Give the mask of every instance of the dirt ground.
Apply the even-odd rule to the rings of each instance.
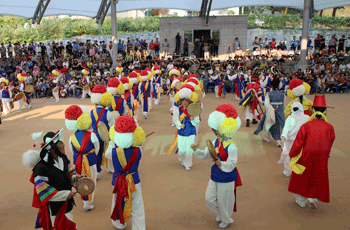
[[[233,214],[234,223],[226,229],[255,230],[333,229],[337,230],[350,229],[349,215],[350,211],[349,201],[350,197],[349,149],[348,129],[350,124],[349,94],[337,95],[327,95],[327,105],[337,107],[328,111],[328,120],[335,127],[336,137],[329,163],[329,171],[331,203],[318,203],[317,211],[312,211],[308,208],[302,209],[295,204],[293,195],[287,191],[289,180],[282,175],[283,165],[277,164],[281,151],[275,142],[263,143],[261,137],[253,134],[257,126],[245,127],[245,114],[241,115],[243,109],[238,109],[242,121],[242,126],[233,138],[238,147],[238,167],[244,186],[237,188],[237,204],[238,212]],[[166,153],[174,137],[175,128],[171,126],[170,106],[164,99],[159,106],[154,106],[147,119],[139,115],[139,123],[147,134],[155,131],[142,146],[143,154],[139,169],[146,216],[146,225],[148,230],[188,230],[197,229],[202,230],[219,229],[215,214],[210,212],[205,203],[205,192],[210,176],[211,160],[206,161],[193,157],[193,168],[188,172],[181,166],[174,153],[168,157]],[[72,133],[64,127],[64,110],[70,105],[75,104],[94,108],[89,99],[81,100],[69,98],[57,103],[52,99],[33,99],[33,109],[23,108],[3,117],[3,123],[0,127],[0,172],[2,176],[0,180],[0,197],[1,201],[0,212],[0,229],[23,230],[34,229],[37,209],[31,207],[33,186],[29,181],[32,169],[22,166],[22,154],[33,146],[30,133],[42,131],[55,131],[64,128],[64,139],[67,147],[69,137]],[[84,211],[82,200],[77,196],[75,200],[77,205],[74,209],[74,220],[80,230],[105,229],[114,229],[110,218],[112,194],[111,175],[104,168],[97,183],[94,205],[95,209],[89,212]],[[200,149],[204,148],[206,139],[214,139],[214,135],[206,123],[209,115],[219,104],[232,103],[237,109],[239,104],[230,93],[225,99],[215,98],[213,94],[208,94],[203,101],[204,105],[199,131]],[[71,160],[72,155],[66,146],[66,152]],[[308,96],[312,101],[314,96]],[[130,224],[126,229],[132,229]]]

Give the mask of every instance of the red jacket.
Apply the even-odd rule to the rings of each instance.
[[[330,201],[328,170],[328,160],[333,143],[335,139],[335,135],[333,126],[322,119],[315,119],[302,125],[293,144],[292,148],[289,155],[292,158],[298,155],[302,151],[302,155],[297,163],[306,167],[305,171],[300,175],[293,172],[290,181],[288,191],[294,193],[301,195],[308,198],[316,198],[323,202],[329,203]]]

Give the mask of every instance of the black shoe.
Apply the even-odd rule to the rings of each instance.
[[[257,119],[253,119],[252,124],[256,124],[259,123],[255,120]]]
[[[250,127],[250,120],[247,119],[246,121],[247,123],[246,122],[246,127]]]

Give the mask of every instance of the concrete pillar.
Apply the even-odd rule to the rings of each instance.
[[[300,58],[297,68],[299,68],[303,70],[305,70],[307,66],[306,55],[307,57],[307,47],[309,32],[309,24],[311,8],[311,1],[313,0],[304,0],[304,7],[303,16],[302,31],[301,50]]]
[[[117,64],[118,53],[118,49],[117,30],[117,12],[116,5],[118,2],[118,0],[112,0],[111,3],[111,13],[112,37],[112,58],[113,62],[112,69],[116,68]]]

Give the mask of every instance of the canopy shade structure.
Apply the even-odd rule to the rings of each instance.
[[[64,15],[78,15],[95,18],[102,0],[51,0],[43,16]],[[117,7],[117,12],[122,12],[131,10],[154,9],[179,9],[193,11],[199,11],[203,0],[179,0],[175,1],[155,0],[119,0]],[[216,10],[234,7],[261,6],[275,6],[295,8],[303,10],[304,6],[304,0],[247,0],[243,1],[221,0],[212,0],[211,10]],[[32,18],[39,2],[39,0],[0,0],[0,15],[13,15],[28,18]],[[317,11],[341,6],[350,5],[350,0],[314,0],[314,9]],[[110,9],[108,13],[110,15]]]

